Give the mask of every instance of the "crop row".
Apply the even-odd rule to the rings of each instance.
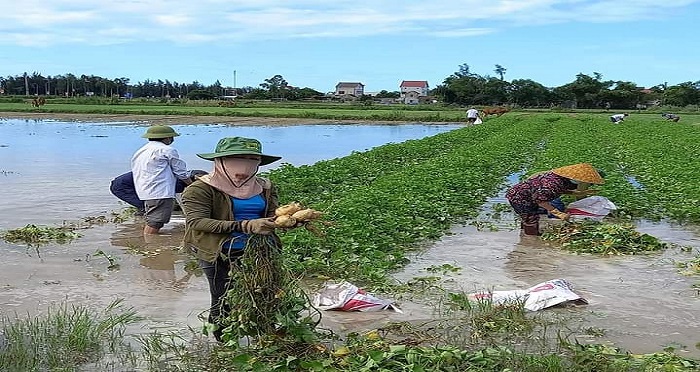
[[[287,232],[283,237],[291,266],[298,274],[340,277],[369,285],[384,284],[388,273],[407,263],[405,254],[446,234],[452,225],[474,217],[485,200],[503,188],[507,176],[521,171],[526,175],[564,165],[588,161],[606,172],[606,182],[600,194],[613,200],[623,213],[639,218],[668,218],[696,222],[700,220],[698,204],[700,193],[695,181],[700,164],[700,132],[695,125],[671,124],[649,117],[618,125],[611,124],[604,116],[588,114],[537,114],[513,113],[483,125],[463,128],[424,139],[384,145],[368,151],[300,167],[286,165],[270,172],[270,176],[279,186],[283,202],[298,201],[327,212],[327,218],[333,222],[322,239],[301,231]]]

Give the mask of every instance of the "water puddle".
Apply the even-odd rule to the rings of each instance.
[[[645,188],[644,185],[637,181],[637,179],[633,176],[625,176],[625,178],[629,184],[633,186],[637,189],[643,190]]]
[[[495,231],[500,230],[514,230],[518,225],[514,222],[515,216],[509,203],[505,196],[508,189],[519,182],[525,171],[520,171],[511,174],[506,177],[503,185],[496,195],[488,198],[482,205],[478,215],[470,224],[481,230],[486,229]]]

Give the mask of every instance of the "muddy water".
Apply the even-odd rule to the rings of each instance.
[[[566,278],[590,304],[573,309],[544,311],[567,311],[571,317],[584,317],[587,325],[608,330],[603,338],[635,352],[655,352],[668,345],[686,345],[690,356],[700,357],[700,352],[694,346],[700,339],[700,300],[691,286],[697,279],[679,276],[672,261],[690,259],[693,255],[672,248],[660,255],[604,258],[572,255],[552,249],[539,240],[518,235],[512,215],[504,213],[498,231],[478,231],[474,226],[456,226],[453,232],[416,257],[396,278],[402,281],[429,274],[425,268],[445,264],[461,267],[460,274],[451,274],[446,286],[454,290],[472,291],[486,289],[504,290],[529,287],[540,282],[556,278]],[[105,306],[119,297],[148,319],[143,329],[199,327],[198,315],[206,308],[209,300],[206,280],[187,270],[188,260],[176,253],[183,231],[183,217],[177,213],[162,235],[145,240],[141,233],[142,223],[137,219],[119,224],[107,224],[82,230],[83,237],[68,245],[49,245],[36,251],[0,242],[0,315],[45,312],[48,305],[64,302]],[[53,225],[119,209],[123,206],[107,191],[110,178],[127,170],[130,154],[144,142],[138,136],[145,130],[142,126],[125,123],[118,125],[47,122],[3,121],[0,125],[0,188],[3,198],[0,210],[0,231],[32,223]],[[175,126],[182,135],[174,143],[191,168],[207,169],[209,165],[195,157],[193,153],[209,151],[219,137],[235,135],[251,136],[263,139],[266,152],[282,155],[292,164],[309,164],[319,160],[345,155],[384,143],[422,137],[454,128],[449,126],[394,126],[233,127],[201,126]],[[389,321],[429,319],[433,310],[423,305],[401,302],[404,313],[324,313],[323,325],[338,331],[369,329]],[[646,222],[640,222],[639,229],[672,243],[700,248],[700,231],[693,228]],[[109,258],[95,254],[99,249],[120,265],[117,270],[109,269]],[[489,203],[504,202],[501,194]]]
[[[638,230],[675,245],[662,253],[644,256],[602,257],[570,254],[556,249],[536,237],[521,235],[512,212],[493,214],[493,204],[507,204],[503,192],[488,200],[477,220],[486,223],[455,227],[452,232],[413,260],[396,278],[402,282],[418,276],[433,276],[426,269],[431,267],[448,264],[462,269],[456,274],[446,274],[444,288],[470,293],[479,291],[524,289],[551,279],[564,278],[574,286],[577,293],[587,300],[590,304],[573,308],[543,310],[566,313],[566,317],[582,321],[585,327],[604,329],[606,333],[602,338],[578,337],[583,342],[609,342],[637,353],[656,352],[667,346],[672,346],[695,358],[700,357],[700,292],[692,287],[700,279],[680,275],[673,263],[689,261],[700,253],[700,229],[696,226],[679,226],[668,223],[641,221],[637,223]],[[543,226],[561,222],[544,218],[541,222]],[[680,246],[693,247],[693,252],[682,252]],[[519,178],[516,174],[507,180],[511,185]]]
[[[176,213],[161,235],[144,240],[141,220],[117,224],[110,223],[81,230],[82,237],[67,245],[47,245],[36,250],[0,241],[0,316],[11,314],[33,314],[45,312],[49,305],[61,303],[86,304],[104,307],[119,297],[149,320],[145,328],[171,327],[182,329],[184,324],[199,327],[198,315],[206,308],[209,301],[206,279],[186,270],[191,263],[176,252],[182,238],[184,218]],[[146,141],[139,136],[146,130],[141,123],[97,123],[21,120],[0,120],[0,230],[22,227],[29,223],[56,226],[64,222],[79,222],[85,217],[103,215],[123,209],[124,205],[108,191],[111,178],[129,170],[130,156]],[[229,136],[259,137],[266,153],[283,156],[283,162],[300,165],[343,156],[391,142],[396,143],[424,137],[459,128],[459,125],[406,125],[305,125],[281,126],[172,125],[179,134],[174,144],[190,169],[210,170],[212,163],[196,157],[196,153],[211,152],[219,138]],[[341,318],[332,327],[341,329],[345,321]],[[110,259],[120,266],[109,270]]]

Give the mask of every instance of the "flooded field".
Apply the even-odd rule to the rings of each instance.
[[[574,255],[554,250],[536,238],[521,237],[512,216],[505,214],[497,231],[479,231],[473,226],[456,226],[453,232],[414,258],[404,271],[395,275],[400,282],[427,275],[426,268],[446,264],[462,268],[444,283],[447,288],[469,292],[484,289],[506,290],[529,287],[540,282],[557,278],[567,279],[590,304],[572,309],[546,310],[568,312],[571,316],[584,318],[589,326],[607,330],[603,338],[594,341],[609,340],[634,352],[653,352],[669,346],[685,349],[691,357],[700,357],[696,344],[700,338],[700,297],[691,286],[697,280],[679,275],[673,261],[689,259],[692,255],[673,248],[657,255],[607,258]],[[0,259],[3,263],[0,279],[0,314],[45,312],[49,305],[63,302],[104,307],[119,297],[149,320],[143,324],[146,329],[200,326],[198,315],[206,309],[209,299],[206,281],[193,270],[192,262],[177,253],[183,231],[183,216],[177,213],[162,235],[143,239],[141,222],[136,219],[119,224],[107,223],[80,230],[82,237],[70,244],[44,246],[37,250],[0,242]],[[130,123],[78,123],[53,121],[0,120],[0,189],[4,198],[0,212],[0,230],[21,227],[30,223],[54,226],[120,210],[124,207],[108,190],[110,179],[129,170],[130,155],[144,143],[144,126]],[[342,125],[236,127],[220,125],[179,125],[174,128],[182,134],[174,144],[191,169],[209,170],[211,164],[196,157],[194,153],[211,151],[219,137],[239,135],[260,138],[267,153],[283,156],[283,161],[299,165],[342,156],[386,143],[424,137],[459,127],[452,125]],[[430,307],[401,302],[404,313],[324,313],[324,326],[341,331],[376,327],[387,321],[430,319]],[[670,243],[700,248],[700,233],[697,228],[641,221],[639,229]]]
[[[191,269],[194,263],[176,253],[182,238],[184,217],[176,213],[161,235],[144,240],[141,221],[135,220],[118,224],[108,223],[81,230],[82,237],[69,244],[43,246],[37,250],[0,241],[0,259],[3,263],[0,278],[0,315],[11,313],[30,314],[45,312],[49,305],[64,302],[104,306],[119,298],[153,321],[148,327],[181,327],[186,324],[198,327],[197,315],[206,309],[209,299],[206,279],[195,275]],[[58,226],[65,222],[71,223],[121,210],[126,206],[108,192],[111,178],[130,170],[130,157],[146,140],[140,137],[145,131],[144,124],[124,123],[94,123],[5,119],[0,122],[0,189],[4,195],[0,212],[0,230],[14,229],[30,224]],[[363,151],[383,144],[421,138],[460,127],[456,125],[346,125],[236,126],[200,125],[172,125],[180,135],[173,145],[191,169],[210,170],[212,163],[196,157],[196,153],[211,152],[219,138],[229,136],[246,136],[261,139],[266,153],[283,156],[282,161],[295,165],[311,164],[321,160],[345,156],[354,151]],[[116,269],[109,269],[112,261],[120,266]]]

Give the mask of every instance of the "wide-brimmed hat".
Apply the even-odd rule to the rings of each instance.
[[[216,158],[237,155],[258,155],[261,157],[261,161],[260,165],[267,165],[282,158],[278,156],[267,155],[262,153],[262,145],[258,140],[250,138],[238,137],[227,137],[219,140],[213,153],[196,154],[201,158],[208,160],[213,160]]]
[[[172,138],[180,135],[174,131],[174,129],[169,126],[159,125],[154,125],[156,126],[151,126],[147,129],[146,133],[142,135],[143,138],[154,139]]]
[[[575,181],[596,184],[603,184],[604,180],[595,168],[591,164],[585,163],[581,163],[579,164],[571,165],[553,169],[552,172],[558,175]]]

